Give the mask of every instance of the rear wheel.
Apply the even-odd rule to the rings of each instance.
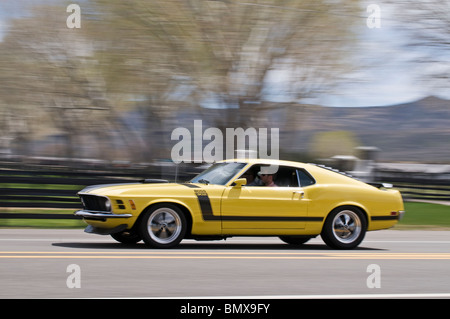
[[[145,213],[141,221],[140,228],[140,233],[145,243],[151,247],[160,248],[171,248],[179,244],[184,237],[187,223],[184,215],[180,209],[174,205],[170,204],[161,204],[153,207]]]
[[[345,206],[334,209],[328,216],[326,220],[322,231],[321,236],[325,243],[329,246],[336,249],[352,249],[358,246],[364,238],[367,227],[367,221],[365,216],[358,208],[350,206]]]

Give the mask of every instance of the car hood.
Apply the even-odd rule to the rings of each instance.
[[[188,192],[192,192],[192,188],[199,189],[203,188],[204,184],[182,183],[123,183],[121,184],[111,184],[95,185],[89,186],[80,191],[79,194],[88,194],[95,195],[110,196],[147,195],[150,193],[165,193],[169,192],[171,193],[175,192],[180,193]]]

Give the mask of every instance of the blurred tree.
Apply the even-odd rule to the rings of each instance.
[[[388,1],[389,6],[393,9],[397,24],[396,27],[404,33],[402,44],[409,52],[414,52],[413,60],[410,61],[411,65],[416,67],[417,72],[411,72],[411,76],[415,75],[415,79],[423,86],[429,89],[432,94],[436,94],[436,90],[448,90],[450,78],[450,57],[449,53],[450,47],[450,1],[435,0],[419,1],[404,0],[400,1]]]
[[[25,144],[42,135],[54,135],[63,137],[64,151],[45,155],[73,157],[88,157],[108,159],[118,158],[113,145],[122,140],[121,149],[127,148],[128,131],[123,126],[117,111],[108,100],[105,89],[104,80],[95,55],[95,47],[82,29],[67,29],[65,7],[50,7],[46,6],[33,9],[32,16],[14,20],[11,24],[10,31],[0,45],[0,103],[8,123],[6,134],[13,140],[13,145],[21,146],[22,151],[16,149],[14,153],[27,154]],[[120,135],[119,139],[113,135]]]
[[[348,71],[351,67],[345,59],[351,50],[355,37],[351,28],[355,20],[353,14],[361,9],[358,1],[268,1],[256,1],[252,2],[180,0],[157,1],[131,0],[126,2],[114,0],[97,0],[96,12],[100,14],[104,29],[101,34],[105,44],[102,54],[104,65],[108,67],[107,86],[115,91],[132,93],[143,98],[143,112],[147,114],[147,118],[157,118],[157,123],[162,123],[182,108],[209,115],[215,111],[199,107],[222,108],[221,115],[214,118],[215,126],[220,128],[231,127],[267,127],[272,124],[263,111],[277,106],[271,100],[276,95],[295,103],[330,89],[339,75]],[[365,28],[365,19],[360,24]],[[276,80],[281,83],[275,87]]]
[[[347,58],[356,38],[351,28],[356,20],[365,28],[365,20],[353,18],[361,9],[357,0],[316,1],[276,0],[262,0],[253,2],[181,0],[152,1],[140,0],[94,0],[81,5],[81,29],[69,29],[66,25],[67,14],[65,5],[37,7],[30,16],[14,20],[0,46],[0,81],[5,84],[0,88],[0,106],[5,119],[20,118],[23,122],[22,128],[16,131],[9,125],[12,138],[32,139],[41,134],[64,136],[67,146],[64,156],[71,156],[130,159],[136,161],[168,156],[170,136],[161,137],[169,122],[182,112],[209,116],[215,112],[205,107],[222,108],[221,116],[212,116],[216,127],[274,127],[266,115],[266,111],[278,106],[271,100],[282,95],[284,101],[299,103],[304,99],[328,91],[341,74],[352,68]],[[123,116],[136,111],[141,122],[133,122]]]

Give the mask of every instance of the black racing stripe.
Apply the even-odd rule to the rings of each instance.
[[[206,221],[215,221],[219,220],[230,221],[265,221],[269,222],[278,221],[315,221],[319,222],[324,219],[321,217],[311,217],[301,216],[297,217],[283,216],[278,217],[276,216],[214,216],[209,196],[205,190],[194,190],[195,193],[198,199],[203,219]]]
[[[198,199],[203,219],[206,221],[209,220],[221,220],[221,216],[214,216],[210,200],[208,195],[206,191],[204,190],[194,190],[195,193]]]
[[[300,216],[298,217],[282,216],[279,217],[275,216],[227,216],[222,216],[222,220],[229,221],[321,221],[324,219],[321,217],[312,217]]]
[[[377,221],[394,220],[398,220],[399,218],[399,216],[371,216],[371,220],[373,221]]]

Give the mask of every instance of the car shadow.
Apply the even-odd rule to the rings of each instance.
[[[329,247],[324,244],[309,244],[307,243],[299,246],[286,244],[281,242],[279,243],[225,243],[227,242],[215,243],[194,242],[180,243],[177,247],[170,249],[162,249],[152,248],[141,242],[136,244],[106,243],[91,243],[59,242],[57,243],[52,243],[52,246],[70,248],[93,249],[99,249],[110,250],[114,249],[125,250],[133,249],[159,251],[172,251],[195,250],[252,250],[256,251],[260,250],[307,251],[317,250],[324,251],[340,251]],[[385,251],[386,249],[367,247],[362,247],[353,248],[352,251]]]

